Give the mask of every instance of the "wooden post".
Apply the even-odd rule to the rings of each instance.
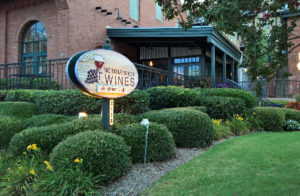
[[[215,88],[216,86],[216,77],[215,73],[216,75],[215,70],[215,45],[212,45],[211,48],[211,74],[212,84],[212,88]]]
[[[224,53],[223,56],[223,62],[222,60],[223,66],[222,71],[223,69],[222,73],[223,79],[223,83],[226,83],[226,77],[227,79],[226,74],[226,70],[227,72],[226,67],[226,62],[227,64],[226,59],[226,53]]]
[[[231,80],[235,81],[235,63],[234,59],[232,59],[231,70],[232,73]]]

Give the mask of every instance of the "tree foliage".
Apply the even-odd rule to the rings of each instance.
[[[158,4],[163,6],[163,10],[166,19],[180,18],[180,25],[186,29],[191,27],[195,18],[203,18],[204,24],[210,24],[218,31],[233,35],[235,33],[239,33],[242,38],[241,44],[245,46],[244,53],[244,58],[241,66],[248,68],[248,75],[251,80],[256,80],[259,76],[269,80],[276,77],[286,77],[289,75],[287,71],[287,53],[299,45],[293,45],[291,41],[300,38],[293,30],[296,26],[295,21],[296,17],[291,17],[292,19],[288,24],[284,22],[280,23],[280,16],[283,12],[292,14],[297,12],[299,4],[298,0],[209,0],[184,0],[182,3],[178,0],[155,0]],[[186,18],[184,13],[188,13]],[[276,25],[276,19],[278,21]]]

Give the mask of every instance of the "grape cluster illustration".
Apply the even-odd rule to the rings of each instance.
[[[87,83],[92,84],[96,82],[97,84],[98,80],[98,70],[96,69],[92,69],[88,71],[88,75],[85,81],[85,83]]]

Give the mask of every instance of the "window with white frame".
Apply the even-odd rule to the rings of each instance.
[[[156,17],[159,21],[163,22],[163,17],[162,6],[160,6],[157,2],[156,4]]]
[[[135,20],[138,21],[139,21],[139,14],[140,16],[139,9],[139,0],[130,0],[130,17]]]

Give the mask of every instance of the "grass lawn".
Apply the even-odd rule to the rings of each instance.
[[[262,132],[234,138],[217,145],[203,154],[178,168],[164,177],[143,193],[143,195],[199,195],[203,196],[210,195],[229,196],[252,195],[275,196],[300,195],[300,132]]]

